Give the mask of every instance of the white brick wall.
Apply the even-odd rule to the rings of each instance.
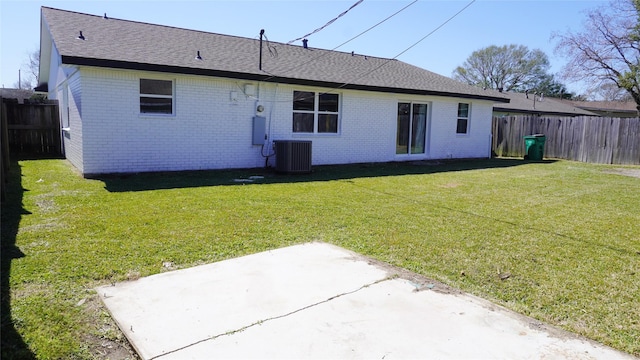
[[[80,74],[75,67],[60,66],[58,50],[52,43],[52,50],[50,68],[51,69],[48,81],[49,87],[49,99],[58,99],[59,103],[60,119],[65,119],[63,112],[67,111],[66,105],[68,108],[68,124],[61,124],[62,127],[66,126],[71,130],[63,132],[62,138],[65,156],[79,171],[84,172],[83,153],[83,140],[82,117],[81,105],[82,93]],[[67,91],[67,104],[64,103],[64,92]]]
[[[464,99],[455,99],[439,98],[432,104],[431,129],[431,133],[429,151],[429,157],[435,159],[458,158],[478,158],[490,156],[490,147],[492,104],[491,102],[471,101]],[[456,134],[457,116],[458,102],[471,103],[470,109],[469,130],[468,134]]]
[[[65,156],[77,167],[82,171],[84,170],[83,157],[83,126],[81,114],[81,108],[82,90],[79,73],[75,73],[72,77],[68,79],[68,95],[69,117],[69,131],[64,134]]]
[[[77,110],[78,117],[72,125],[71,142],[80,139],[81,151],[74,150],[66,156],[75,158],[71,161],[86,174],[102,173],[263,167],[266,161],[261,154],[261,146],[252,145],[252,125],[258,98],[265,109],[262,115],[267,117],[267,126],[270,131],[269,140],[311,140],[313,144],[313,165],[446,158],[488,157],[492,102],[461,100],[471,103],[470,134],[456,136],[457,100],[443,97],[429,97],[344,90],[339,90],[341,102],[341,121],[339,135],[308,135],[292,133],[292,90],[327,91],[327,89],[262,83],[193,76],[91,68],[81,68],[77,91],[82,95],[81,111]],[[426,154],[399,156],[395,154],[397,103],[401,101],[428,102],[430,113]],[[175,116],[147,116],[139,114],[139,81],[141,77],[173,80],[175,84]],[[248,97],[243,93],[244,85],[249,83],[256,87],[255,97]],[[237,102],[231,99],[231,92],[237,92]],[[76,129],[82,131],[81,137],[75,138]],[[82,166],[76,163],[81,158]]]

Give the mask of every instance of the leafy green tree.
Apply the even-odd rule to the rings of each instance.
[[[583,32],[574,32],[570,31],[564,34],[555,34],[554,38],[559,39],[555,51],[566,56],[568,62],[564,69],[564,78],[586,81],[597,87],[605,83],[611,83],[622,89],[626,90],[637,105],[640,113],[640,0],[612,0],[609,5],[597,8],[588,12]]]
[[[564,99],[573,99],[576,95],[568,90],[565,85],[559,82],[554,75],[549,74],[545,74],[538,78],[533,87],[529,89],[529,92],[533,92],[544,95],[548,97],[552,97]]]
[[[465,62],[454,70],[452,76],[455,79],[472,85],[504,91],[524,91],[532,89],[539,84],[542,78],[548,76],[547,72],[550,66],[547,55],[539,49],[530,50],[526,46],[510,44],[512,45],[497,46],[493,45],[473,52]]]

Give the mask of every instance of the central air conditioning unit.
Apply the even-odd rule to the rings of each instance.
[[[275,141],[276,171],[283,173],[311,173],[312,151],[312,141],[277,140]]]

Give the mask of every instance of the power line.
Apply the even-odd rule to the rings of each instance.
[[[476,0],[472,0],[464,7],[444,22],[429,33],[413,44],[403,51],[398,54],[393,58],[391,59],[395,59],[419,44],[421,42],[444,26],[464,11],[473,4]]]
[[[371,30],[385,22],[406,9],[416,3],[419,0],[414,0],[414,1],[402,8],[386,18],[372,26],[355,36],[337,46],[332,49],[331,50],[331,51],[335,50],[352,41]]]
[[[450,22],[477,1],[476,0],[472,0],[466,5],[441,24],[392,58],[388,59],[380,65],[356,77],[350,82],[343,83],[343,84],[334,88],[330,88],[326,93],[343,88],[357,80],[362,78],[378,70],[389,63],[391,61],[395,60],[408,51],[413,48]],[[367,32],[404,10],[419,0],[414,0],[413,2],[403,8],[382,21],[359,34],[355,37],[337,46],[334,50],[339,47],[349,42]],[[289,71],[296,69],[311,62],[312,62],[326,55],[321,55],[309,61],[288,70]],[[269,72],[262,70],[264,72],[270,75],[270,76],[260,81],[267,81],[278,76]]]
[[[321,27],[316,29],[310,33],[296,39],[290,41],[286,44],[288,45],[294,42],[305,38],[318,32],[322,30],[330,25],[338,19],[343,16],[351,10],[363,2],[365,0],[359,0],[349,8],[331,20]]]
[[[353,80],[352,82],[370,74],[376,71],[381,68],[387,64],[391,61],[396,59],[420,43],[447,24],[473,4],[477,0],[471,0],[469,3],[456,13],[453,15],[440,25],[417,41],[393,57],[389,59],[380,65],[364,73]],[[334,89],[335,90],[342,88],[350,84],[351,83],[345,83]]]
[[[344,42],[340,44],[328,51],[318,56],[298,65],[291,68],[284,72],[292,71],[315,61],[329,54],[333,51],[341,47],[354,40],[375,28],[397,15],[416,3],[419,0],[414,0],[414,1],[405,6],[389,16],[370,27]],[[262,71],[266,73],[271,76],[261,81],[267,81],[278,76],[268,72],[263,69]]]

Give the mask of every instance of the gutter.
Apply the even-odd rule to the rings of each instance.
[[[453,97],[469,99],[486,100],[494,102],[508,103],[511,101],[507,98],[461,93],[391,87],[350,84],[345,85],[341,83],[282,77],[276,77],[266,74],[256,74],[218,70],[185,67],[121,61],[61,55],[62,64],[90,66],[108,68],[146,71],[217,77],[245,80],[270,82],[297,85],[314,86],[378,92]]]
[[[493,110],[494,111],[513,113],[520,113],[543,116],[547,115],[548,116],[567,116],[571,117],[584,116],[600,116],[596,114],[583,114],[571,113],[555,112],[535,110],[528,110],[509,108],[495,107],[494,105]]]

